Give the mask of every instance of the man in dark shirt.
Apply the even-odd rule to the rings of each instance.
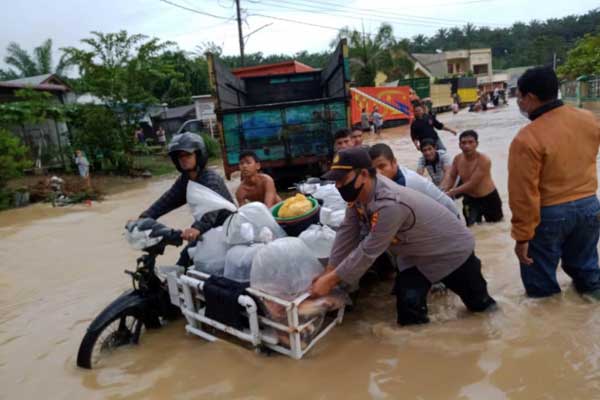
[[[435,129],[444,130],[453,133],[455,136],[457,133],[454,129],[447,127],[436,119],[434,115],[425,112],[425,106],[421,103],[415,103],[413,106],[415,115],[415,119],[411,125],[411,138],[416,147],[417,150],[420,151],[420,142],[424,139],[429,138],[436,142],[438,150],[446,150]]]
[[[181,174],[170,189],[166,192],[145,211],[139,217],[156,219],[187,203],[186,194],[188,181],[192,180],[214,191],[233,204],[233,199],[227,188],[223,179],[215,172],[205,168],[208,157],[203,139],[195,134],[186,132],[174,137],[169,146],[169,154],[178,170]],[[194,222],[191,227],[183,230],[182,239],[193,243],[204,233],[214,227],[222,225],[226,219],[231,213],[225,209],[207,213],[198,221]],[[192,263],[185,247],[177,264],[181,266],[188,266]]]

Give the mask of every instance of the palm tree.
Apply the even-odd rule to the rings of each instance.
[[[4,58],[5,63],[13,68],[5,70],[0,70],[0,79],[4,80],[21,78],[52,73],[61,75],[67,66],[63,55],[55,68],[53,70],[52,55],[52,40],[48,39],[33,50],[31,55],[16,42],[10,42],[6,50],[8,55]]]
[[[349,56],[351,67],[351,72],[355,83],[359,86],[372,86],[378,70],[387,74],[392,71],[405,70],[406,66],[399,61],[405,59],[405,53],[402,51],[405,44],[399,45],[393,35],[393,28],[388,24],[383,23],[375,34],[370,34],[356,30],[352,30],[347,27],[342,29],[338,35],[338,39],[347,38],[349,45]],[[338,43],[336,39],[332,44]]]

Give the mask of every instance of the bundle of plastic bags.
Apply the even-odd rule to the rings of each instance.
[[[225,240],[225,233],[222,227],[216,227],[203,234],[201,240],[197,242],[196,246],[188,249],[188,253],[193,259],[195,269],[211,275],[223,276],[225,265],[226,254],[230,247]]]
[[[346,210],[347,204],[343,199],[334,184],[327,184],[319,187],[317,191],[312,194],[313,197],[322,201],[323,202],[322,207],[330,209],[334,211],[341,210]]]
[[[346,210],[345,208],[340,210],[334,210],[325,207],[321,207],[320,212],[319,219],[322,225],[326,225],[334,229],[339,228],[344,220],[345,216]]]
[[[228,250],[225,259],[225,263],[224,276],[229,279],[242,283],[249,282],[253,259],[258,250],[264,246],[263,244],[254,244],[249,246],[244,245],[240,245],[232,247]]]
[[[200,220],[204,214],[209,212],[223,209],[228,210],[234,213],[227,218],[223,226],[225,234],[225,240],[229,245],[246,244],[262,241],[267,229],[272,233],[266,237],[280,238],[287,236],[282,228],[277,224],[270,211],[263,203],[255,202],[249,203],[243,206],[238,209],[235,205],[210,189],[196,182],[190,181],[187,187],[186,199],[195,219]]]
[[[259,249],[254,257],[250,277],[250,286],[272,295],[285,299],[292,300],[309,289],[313,279],[322,273],[324,268],[301,239],[293,237],[277,239]]]
[[[274,239],[285,237],[286,233],[278,224],[265,204],[258,202],[251,202],[241,207],[233,214],[226,219],[223,225],[225,232],[227,241],[230,245],[247,244],[262,241],[260,233],[266,229],[270,230]]]
[[[336,234],[329,226],[312,225],[298,236],[306,245],[310,250],[312,254],[322,262],[326,262],[330,255],[332,249]]]

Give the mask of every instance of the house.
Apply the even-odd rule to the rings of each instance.
[[[405,53],[405,54],[413,64],[413,73],[404,77],[405,78],[430,78],[432,81],[435,77],[429,69],[420,61],[416,58],[409,54]],[[399,79],[388,83],[388,77],[384,72],[378,71],[375,78],[375,86],[398,86]]]
[[[46,159],[50,166],[62,166],[68,161],[64,159],[63,150],[69,147],[69,133],[67,124],[61,121],[47,120],[37,124],[28,124],[24,126],[11,127],[11,131],[22,139],[23,143],[28,146],[32,154],[37,158],[36,163],[37,167],[41,167],[42,159]],[[65,104],[69,95],[72,91],[69,85],[54,74],[46,74],[35,76],[0,82],[0,102],[12,102],[17,100],[16,91],[23,89],[30,89],[50,93],[56,103]],[[59,154],[58,159],[51,159],[54,154]]]
[[[182,124],[188,120],[192,119],[196,119],[196,108],[194,104],[193,104],[169,108],[164,108],[159,112],[152,113],[154,122],[153,126],[156,128],[159,126],[163,127],[168,135],[170,136],[176,133]]]
[[[468,74],[472,74],[477,77],[490,76],[492,73],[492,53],[490,48],[476,49],[461,50],[443,51],[435,53],[414,53],[413,56],[436,77],[459,76]]]

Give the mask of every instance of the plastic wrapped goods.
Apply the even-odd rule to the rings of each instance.
[[[202,218],[203,215],[209,212],[224,209],[234,212],[237,210],[236,206],[212,190],[200,184],[190,180],[188,183],[186,191],[186,200],[192,212],[194,219],[198,221]]]
[[[210,230],[202,235],[202,240],[197,242],[196,247],[188,250],[194,261],[194,268],[200,271],[212,275],[222,276],[224,272],[226,255],[229,247],[225,239],[225,233],[222,227],[218,227]]]
[[[321,224],[326,225],[334,229],[339,228],[344,220],[345,216],[346,209],[337,210],[333,210],[325,207],[322,207],[320,211],[320,220]]]
[[[257,251],[265,245],[262,244],[254,244],[250,246],[240,245],[230,248],[227,252],[225,260],[224,276],[229,279],[244,283],[250,281],[250,274],[254,257]]]
[[[312,196],[317,199],[322,200],[323,203],[322,206],[334,211],[341,210],[346,210],[347,204],[343,199],[334,184],[321,185],[316,192]]]
[[[315,277],[322,273],[324,269],[318,259],[314,256],[301,239],[292,237],[278,239],[260,248],[254,257],[250,278],[251,287],[281,298],[290,300],[307,291]]]
[[[295,217],[300,216],[307,213],[311,210],[313,206],[311,202],[304,195],[299,193],[292,197],[285,200],[282,205],[279,209],[278,213],[278,217],[283,218],[291,218]]]
[[[307,246],[311,251],[312,254],[320,260],[329,258],[336,234],[332,229],[327,226],[312,225],[298,236]]]
[[[272,233],[274,238],[281,238],[287,236],[275,220],[270,211],[263,203],[257,202],[251,202],[239,208],[237,212],[229,216],[223,224],[227,243],[231,245],[246,244],[259,241],[264,235],[260,235],[266,226]],[[252,227],[251,231],[249,225]]]

